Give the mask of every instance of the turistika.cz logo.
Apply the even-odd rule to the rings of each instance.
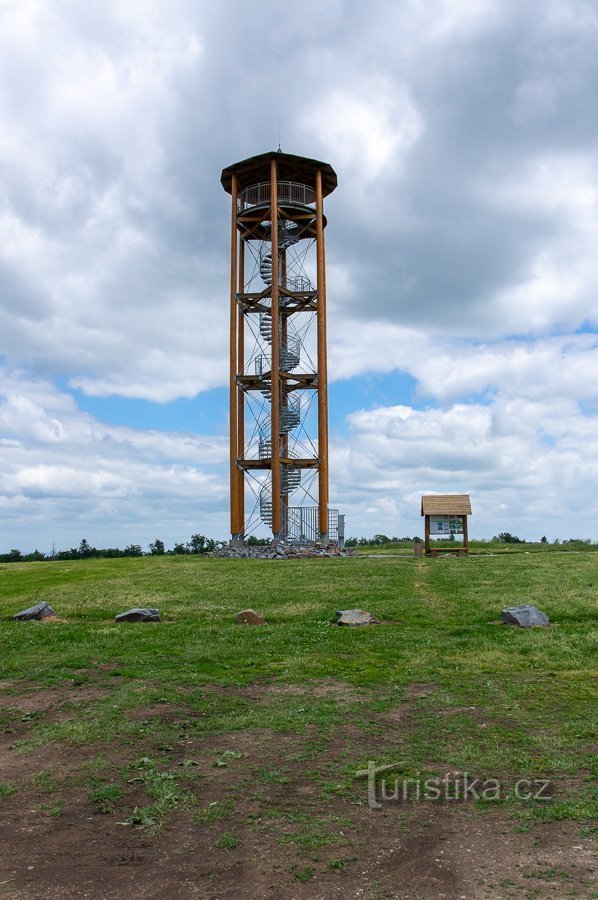
[[[466,772],[447,772],[443,777],[391,777],[390,773],[402,768],[400,764],[377,766],[375,762],[370,760],[367,769],[356,772],[354,777],[367,779],[368,806],[372,809],[380,809],[385,802],[432,802],[436,801],[445,802],[480,801],[494,802],[513,798],[520,801],[530,802],[550,800],[552,795],[552,784],[550,780],[537,778],[520,778],[508,784],[496,778],[482,778]]]

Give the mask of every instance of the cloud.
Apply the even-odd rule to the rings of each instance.
[[[228,444],[225,439],[180,433],[147,431],[107,425],[78,410],[70,394],[56,390],[50,383],[24,377],[22,373],[1,372],[0,381],[0,505],[4,510],[2,531],[4,544],[29,546],[33,540],[46,550],[52,537],[72,545],[84,535],[94,543],[113,546],[130,542],[148,542],[159,532],[163,540],[181,540],[204,527],[222,533],[226,531],[227,486],[225,477]]]
[[[488,537],[505,530],[539,539],[538,529],[555,537],[592,536],[598,508],[598,455],[598,420],[582,415],[576,404],[565,400],[555,403],[532,401],[498,400],[492,405],[456,404],[444,410],[435,409],[420,411],[401,406],[358,412],[349,416],[350,430],[345,444],[334,448],[333,465],[334,479],[332,497],[347,514],[350,532],[400,534],[420,534],[419,503],[423,492],[471,493],[474,515],[471,522],[471,536]]]
[[[346,0],[283,6],[270,0],[253,7],[182,0],[107,1],[99,7],[62,0],[10,0],[0,8],[0,357],[5,363],[0,445],[5,461],[2,496],[9,529],[78,526],[88,521],[103,530],[112,515],[123,533],[163,519],[178,540],[200,504],[206,525],[226,534],[226,492],[223,472],[225,449],[221,439],[118,428],[81,413],[68,389],[94,397],[135,398],[164,403],[227,384],[229,198],[218,183],[221,167],[276,146],[280,132],[283,150],[329,160],[339,173],[339,188],[326,201],[329,308],[330,374],[337,384],[362,374],[407,373],[416,381],[414,409],[389,400],[387,408],[356,410],[349,421],[355,448],[338,444],[334,452],[354,476],[354,489],[338,482],[338,494],[354,509],[363,530],[406,513],[422,483],[474,485],[480,510],[502,508],[533,528],[540,515],[561,515],[569,527],[574,484],[585,469],[592,479],[598,309],[596,116],[598,12],[591,0],[499,0],[386,3]]]

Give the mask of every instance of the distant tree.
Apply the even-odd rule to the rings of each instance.
[[[22,552],[18,549],[11,549],[8,555],[7,561],[14,562],[22,560]]]
[[[44,553],[40,551],[36,548],[33,553],[29,554],[27,557],[28,561],[41,561],[45,559]]]
[[[525,540],[518,537],[508,532],[502,532],[496,537],[492,539],[498,542],[510,544],[520,544],[525,543]]]
[[[139,557],[143,555],[143,551],[141,545],[133,544],[127,546],[123,552],[124,556]]]
[[[96,555],[96,551],[94,547],[91,546],[87,540],[83,538],[80,543],[78,550],[79,556],[81,558],[89,558]]]
[[[193,534],[188,544],[188,552],[192,554],[202,554],[206,552],[206,545],[208,540],[203,534]]]
[[[246,542],[248,546],[265,546],[270,543],[270,539],[266,538],[259,538],[253,535],[251,535],[247,538]]]
[[[153,542],[148,545],[151,555],[164,555],[165,551],[165,547],[164,542],[156,538],[154,542]]]
[[[189,551],[187,545],[182,543],[175,543],[172,552],[175,555],[180,555],[187,554]]]
[[[542,536],[540,541],[543,545],[544,544],[548,543],[547,538],[546,536]]]

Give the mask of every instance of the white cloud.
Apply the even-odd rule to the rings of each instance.
[[[117,521],[123,535],[164,521],[179,540],[199,509],[208,532],[226,534],[227,491],[223,440],[110,426],[80,412],[62,383],[96,397],[129,397],[165,402],[226,384],[228,365],[228,202],[218,181],[222,166],[276,145],[280,120],[284,150],[330,160],[339,173],[339,188],[327,201],[330,373],[335,382],[365,374],[407,372],[416,382],[416,399],[430,410],[394,405],[350,417],[352,442],[334,449],[341,473],[337,491],[368,529],[406,515],[422,484],[475,489],[479,521],[489,523],[497,508],[532,529],[541,517],[559,515],[569,525],[576,482],[594,478],[597,364],[598,220],[596,116],[598,14],[587,0],[533,0],[526,4],[493,0],[357,4],[351,0],[282,6],[270,0],[253,7],[178,0],[108,0],[101,7],[58,0],[16,0],[0,4],[0,354],[17,375],[4,378],[1,409],[2,507],[7,530],[63,528],[63,535]],[[590,492],[584,491],[583,510],[591,510]]]
[[[114,546],[132,541],[146,543],[157,535],[172,542],[184,539],[202,527],[226,533],[227,482],[225,477],[228,443],[224,438],[200,437],[191,434],[148,431],[106,425],[89,415],[79,412],[71,396],[52,387],[49,383],[29,379],[20,374],[0,373],[0,433],[6,437],[0,443],[0,504],[3,508],[2,543],[18,546],[42,545],[45,550],[54,536],[70,546],[85,536],[94,543]]]
[[[422,533],[418,505],[423,492],[471,493],[474,512],[471,524],[471,536],[488,537],[505,530],[539,539],[538,529],[555,537],[593,537],[598,506],[598,429],[595,415],[590,422],[573,403],[498,401],[490,406],[457,404],[445,410],[418,411],[402,405],[351,414],[347,443],[334,449],[333,498],[347,514],[349,532],[358,534],[378,532],[401,535]]]

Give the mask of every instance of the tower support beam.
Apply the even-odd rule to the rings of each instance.
[[[279,254],[278,231],[278,176],[276,159],[271,159],[271,207],[270,211],[271,227],[271,251],[272,271],[271,280],[271,307],[272,329],[271,352],[271,422],[272,532],[274,540],[280,539],[282,530],[281,513],[280,429],[280,387],[279,366],[280,362],[279,343]]]
[[[237,371],[237,312],[238,244],[237,214],[238,210],[238,186],[236,174],[233,174],[231,186],[232,203],[231,222],[231,265],[230,269],[231,279],[230,304],[230,364],[229,397],[230,447],[230,484],[231,506],[231,535],[234,542],[240,540],[243,530],[243,525],[238,501],[239,495],[238,481],[244,477],[237,465],[238,453],[238,391],[236,379]]]
[[[322,173],[319,167],[316,172],[316,237],[317,269],[317,352],[318,374],[318,456],[319,460],[318,473],[318,512],[320,540],[326,542],[328,537],[329,464],[328,459],[328,394],[327,361],[326,302],[326,285],[323,208]]]

